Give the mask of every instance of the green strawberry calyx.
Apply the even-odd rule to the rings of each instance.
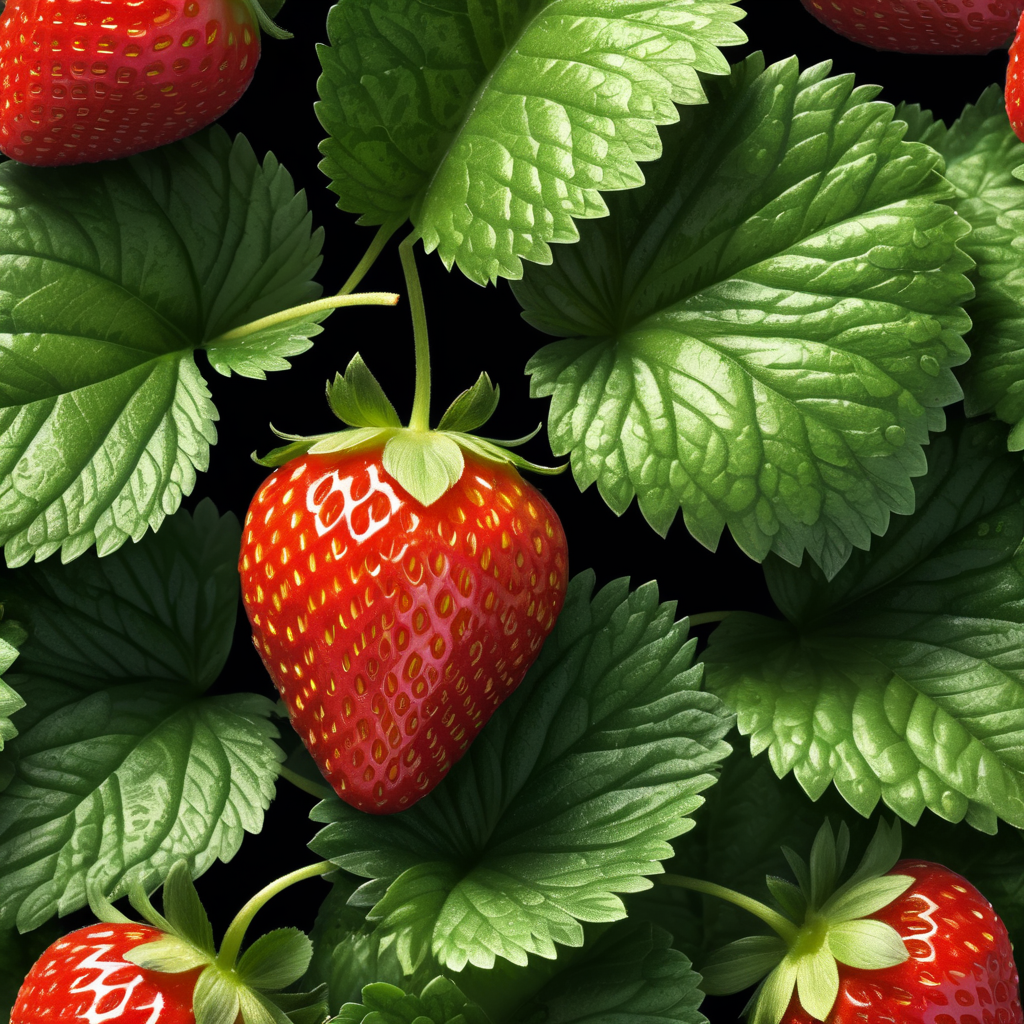
[[[239,1019],[246,1024],[319,1024],[326,1016],[326,986],[302,993],[283,993],[305,974],[313,953],[310,939],[297,928],[276,929],[256,939],[243,953],[241,949],[247,927],[258,910],[275,894],[297,882],[336,870],[330,862],[322,862],[294,871],[271,883],[249,900],[227,928],[219,952],[215,946],[212,927],[194,885],[185,859],[174,863],[164,883],[162,895],[163,913],[157,912],[139,883],[128,885],[129,902],[146,922],[163,933],[159,939],[138,945],[123,955],[125,960],[155,972],[177,974],[202,968],[194,988],[193,1005],[197,1024],[232,1024]],[[89,903],[97,918],[108,923],[135,923],[115,908],[105,896],[94,888],[89,891]]]
[[[534,438],[541,426],[525,437],[507,442],[480,437],[471,432],[488,422],[497,407],[500,391],[483,372],[472,387],[460,393],[444,413],[436,429],[402,425],[398,413],[358,352],[345,370],[327,384],[327,397],[331,410],[348,428],[308,437],[284,433],[271,426],[276,435],[290,443],[253,460],[266,467],[276,468],[303,454],[331,454],[365,448],[383,448],[383,467],[405,490],[424,506],[430,506],[459,481],[465,468],[464,451],[485,460],[513,465],[517,468],[545,474],[561,473],[565,467],[544,467],[531,462],[510,450]]]
[[[902,895],[915,881],[910,875],[888,874],[899,859],[901,847],[899,822],[888,825],[882,820],[857,869],[839,885],[849,851],[849,829],[842,823],[836,836],[827,820],[816,836],[808,863],[787,847],[783,850],[798,882],[768,876],[767,883],[778,910],[715,884],[668,874],[661,881],[725,899],[755,914],[776,934],[751,936],[723,946],[700,967],[703,991],[710,995],[729,995],[761,982],[745,1010],[751,1024],[780,1024],[795,992],[802,1007],[813,1018],[823,1022],[832,1010],[839,993],[839,963],[864,971],[885,969],[905,962],[910,956],[900,934],[890,925],[870,917]]]

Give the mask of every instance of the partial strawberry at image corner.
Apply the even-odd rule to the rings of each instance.
[[[954,55],[983,54],[1008,44],[1024,9],[1024,0],[801,0],[805,9],[821,22],[844,37],[875,49],[912,54]]]
[[[260,23],[268,21],[257,0],[148,0],[114,7],[98,0],[9,0],[0,17],[0,151],[16,160],[38,166],[65,165],[124,157],[179,140],[214,122],[238,101],[250,84],[260,55]]]

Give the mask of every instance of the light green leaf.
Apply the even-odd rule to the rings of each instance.
[[[329,824],[312,843],[316,851],[349,872],[372,880],[351,899],[396,914],[407,894],[436,908],[433,920],[418,911],[394,919],[396,928],[414,928],[444,968],[460,970],[470,963],[489,968],[499,957],[522,964],[529,953],[554,959],[558,945],[582,945],[582,922],[611,922],[626,916],[619,894],[643,889],[671,850],[668,840],[685,832],[728,747],[721,739],[731,722],[718,700],[700,689],[700,673],[691,667],[693,647],[671,604],[660,605],[653,584],[630,593],[622,580],[593,595],[593,574],[586,573],[572,581],[559,621],[526,679],[498,711],[443,784],[409,810],[389,818],[363,815],[337,799],[317,805],[314,818]],[[439,868],[415,870],[419,865],[449,865],[443,877]]]
[[[6,1021],[10,1019],[10,1013],[24,979],[37,959],[50,944],[58,939],[66,930],[51,924],[27,934],[19,934],[16,929],[0,929],[0,1018]]]
[[[87,880],[115,899],[133,882],[151,891],[183,857],[197,877],[217,859],[230,860],[246,832],[258,832],[273,793],[281,751],[274,744],[273,702],[252,693],[202,697],[217,675],[230,649],[238,601],[236,568],[239,528],[234,516],[221,517],[207,500],[192,515],[178,513],[158,533],[103,559],[91,554],[68,566],[41,564],[6,573],[0,580],[0,600],[29,630],[11,680],[33,698],[19,714],[21,732],[0,755],[14,777],[0,797],[0,927],[32,928],[56,913],[64,914],[85,905]]]
[[[993,84],[950,128],[913,109],[910,135],[935,147],[946,158],[946,176],[957,189],[951,204],[973,229],[960,245],[977,263],[977,269],[969,275],[977,290],[975,298],[964,305],[974,324],[967,338],[973,357],[958,370],[968,415],[993,413],[1012,426],[1024,422],[1024,245],[1024,192],[1012,174],[1024,158],[1024,146],[1010,127],[1002,88]],[[1010,441],[1012,449],[1024,448],[1024,439]]]
[[[495,411],[499,402],[499,387],[493,384],[486,373],[481,373],[474,385],[459,395],[447,409],[437,427],[438,431],[472,432],[487,422]]]
[[[907,948],[897,931],[891,926],[879,921],[868,919],[862,919],[838,923],[830,927],[828,934],[828,949],[837,961],[859,970],[877,970],[902,964],[910,957]]]
[[[67,562],[94,545],[104,555],[160,526],[193,488],[197,472],[207,468],[217,414],[192,352],[229,329],[317,297],[320,289],[311,279],[320,262],[321,234],[311,231],[305,200],[272,155],[260,164],[243,137],[233,141],[217,127],[174,144],[126,160],[44,170],[9,161],[0,166],[0,428],[0,535],[10,567],[58,552]],[[291,349],[274,343],[259,356],[242,346],[210,355],[220,368],[274,368]]]
[[[4,744],[15,737],[18,731],[10,716],[25,706],[25,702],[13,688],[0,677],[0,751],[4,750]],[[24,629],[17,623],[6,620],[0,623],[0,673],[7,673],[17,658],[19,646],[23,643],[26,637]],[[0,791],[4,788],[2,773],[0,773]]]
[[[213,958],[211,954],[174,935],[166,935],[160,939],[134,947],[123,954],[123,959],[145,969],[167,973],[182,973],[210,963]]]
[[[419,431],[408,429],[392,435],[385,444],[382,459],[384,468],[408,493],[425,506],[431,505],[450,489],[461,478],[465,463],[461,448],[454,440],[436,432]]]
[[[281,928],[263,935],[250,945],[239,959],[236,970],[240,978],[253,988],[260,991],[272,991],[285,988],[297,981],[305,974],[312,956],[312,945],[309,938],[297,928]]]
[[[844,886],[842,891],[837,893],[823,904],[819,903],[822,914],[827,915],[830,921],[842,922],[868,916],[886,907],[906,891],[914,883],[914,877],[902,873],[901,875],[885,875],[867,880],[848,888]]]
[[[812,1018],[822,1021],[826,1020],[832,1010],[839,991],[839,977],[837,963],[826,943],[814,955],[802,957],[797,966],[797,990],[800,1003]]]
[[[704,996],[699,987],[699,978],[684,955],[671,948],[671,936],[663,930],[631,922],[621,922],[610,929],[518,1010],[512,1019],[530,1024],[607,1024],[612,1021],[621,1024],[707,1024],[706,1017],[698,1011]]]
[[[239,997],[239,987],[231,983],[216,966],[210,965],[198,978],[194,991],[194,1008],[196,1024],[234,1024],[240,1008]]]
[[[344,374],[337,373],[333,382],[328,385],[327,394],[329,405],[337,417],[350,426],[379,428],[400,427],[401,422],[395,409],[376,378],[366,365],[360,354],[356,353],[348,364]]]
[[[1005,453],[1005,436],[995,423],[960,425],[931,442],[928,475],[917,482],[918,512],[895,522],[869,553],[858,553],[830,584],[816,568],[795,569],[774,558],[765,567],[770,589],[787,622],[745,613],[734,613],[713,633],[705,658],[708,686],[737,712],[740,732],[751,737],[752,754],[767,751],[778,776],[791,771],[814,800],[832,783],[859,812],[867,816],[881,800],[907,821],[916,823],[926,808],[951,821],[966,820],[987,831],[995,831],[996,816],[1019,827],[1024,825],[1024,584],[1024,482],[1017,458]]]
[[[766,69],[757,54],[735,68],[730,81],[709,83],[710,105],[684,110],[680,126],[664,133],[666,150],[642,190],[610,198],[611,217],[581,227],[582,245],[560,250],[552,268],[531,268],[514,290],[530,323],[563,339],[543,347],[528,365],[535,397],[552,396],[548,431],[555,454],[568,454],[580,488],[595,484],[610,508],[621,514],[635,498],[651,527],[664,535],[680,509],[689,532],[712,550],[727,525],[741,549],[759,561],[771,551],[798,565],[805,550],[830,576],[888,526],[890,512],[913,511],[912,478],[925,472],[924,444],[944,423],[943,407],[961,396],[951,368],[969,355],[960,335],[971,326],[959,305],[973,293],[964,273],[972,264],[956,246],[969,227],[942,202],[952,191],[936,173],[942,162],[933,149],[901,142],[904,127],[870,87],[856,88],[850,76],[829,77],[827,64],[800,72],[795,57]]]
[[[181,860],[173,865],[164,882],[162,890],[163,912],[176,935],[212,956],[216,951],[211,923],[192,880],[187,861]]]
[[[430,252],[436,248],[448,268],[454,263],[475,282],[522,276],[522,259],[550,263],[550,243],[576,241],[574,218],[602,217],[607,211],[601,191],[637,187],[644,179],[637,162],[655,160],[662,152],[656,126],[678,120],[675,104],[703,103],[705,96],[699,74],[725,75],[729,69],[717,47],[744,43],[745,37],[734,23],[743,16],[732,0],[453,0],[428,4],[412,0],[351,0],[333,5],[328,17],[329,46],[321,47],[318,116],[330,137],[322,143],[323,164],[342,209],[362,214],[361,223],[377,224],[410,218]]]
[[[480,1008],[468,1000],[453,981],[439,976],[423,989],[420,995],[410,994],[398,987],[384,983],[369,984],[362,990],[362,1003],[348,1003],[335,1020],[336,1024],[447,1024],[491,1024],[487,1017]]]

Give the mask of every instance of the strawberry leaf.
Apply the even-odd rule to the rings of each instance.
[[[323,167],[344,210],[362,214],[361,223],[376,224],[411,219],[429,252],[436,249],[447,267],[455,264],[475,282],[522,276],[522,259],[550,262],[550,243],[576,241],[574,218],[598,218],[607,212],[601,191],[637,187],[644,180],[637,161],[655,160],[662,152],[656,126],[677,121],[676,103],[702,103],[705,95],[698,73],[725,75],[729,69],[717,47],[743,43],[745,35],[733,24],[743,16],[731,0],[552,0],[421,3],[416,0],[359,0],[335,4],[328,16],[329,46],[321,47],[318,116],[330,137],[322,143]]]
[[[530,323],[564,339],[545,346],[528,364],[534,396],[552,396],[548,431],[556,455],[568,453],[580,488],[595,484],[610,508],[622,514],[635,498],[649,524],[664,535],[681,508],[687,529],[712,550],[726,525],[743,551],[760,561],[771,551],[798,565],[805,550],[832,577],[856,548],[868,548],[873,534],[884,534],[891,512],[910,513],[915,499],[911,479],[926,471],[922,445],[945,424],[942,408],[961,396],[951,368],[969,355],[959,335],[971,326],[959,306],[972,292],[963,274],[971,263],[956,246],[968,226],[941,202],[952,193],[935,172],[942,166],[934,150],[901,142],[904,127],[870,87],[855,88],[851,76],[828,77],[828,64],[800,72],[795,57],[767,68],[758,54],[736,67],[730,81],[709,83],[710,105],[684,110],[680,126],[664,133],[666,150],[640,191],[611,197],[611,217],[582,226],[583,244],[560,250],[552,268],[531,268],[514,290]]]
[[[480,1008],[468,1000],[455,983],[445,977],[438,977],[428,984],[419,996],[411,995],[396,986],[384,983],[369,984],[362,990],[362,1002],[346,1004],[334,1020],[335,1024],[409,1024],[492,1024]]]
[[[945,174],[957,190],[951,204],[973,229],[960,245],[978,264],[971,276],[977,294],[964,305],[974,324],[967,338],[973,358],[958,370],[968,415],[991,413],[1015,427],[1009,439],[1012,450],[1024,449],[1024,396],[1019,383],[1024,374],[1024,192],[1013,178],[1013,171],[1024,158],[1024,146],[1010,127],[1002,88],[994,85],[984,92],[976,105],[969,105],[951,128],[914,109],[910,111],[911,136],[935,147],[946,160]]]
[[[0,265],[4,274],[4,301],[0,306],[0,329],[7,337],[0,373],[0,430],[5,434],[0,463],[0,539],[11,567],[58,552],[67,562],[94,545],[104,555],[158,527],[194,486],[197,471],[206,470],[218,415],[192,353],[203,346],[218,369],[248,373],[277,368],[295,351],[294,333],[313,334],[327,310],[288,327],[251,334],[244,346],[215,340],[231,329],[318,297],[319,287],[311,279],[320,262],[321,233],[312,232],[304,198],[272,155],[260,164],[243,137],[233,142],[217,128],[130,159],[56,169],[37,169],[11,161],[0,166]]]
[[[659,603],[653,584],[630,593],[624,580],[593,594],[593,573],[575,578],[556,626],[526,679],[501,707],[444,784],[400,816],[368,817],[338,800],[324,801],[313,810],[314,819],[328,824],[311,846],[343,869],[370,880],[352,899],[370,907],[373,922],[391,921],[396,941],[407,943],[411,966],[420,948],[427,948],[445,969],[489,968],[500,958],[524,965],[530,953],[554,959],[558,945],[580,946],[583,940],[582,922],[611,922],[626,916],[619,894],[647,888],[671,849],[667,840],[686,832],[728,746],[721,739],[732,721],[717,699],[700,690],[700,673],[691,664],[695,641],[687,642],[685,623],[674,623],[674,605]]]
[[[909,822],[916,823],[926,808],[953,822],[965,819],[984,831],[995,832],[997,816],[1019,827],[1024,825],[1024,607],[1024,485],[1017,458],[1005,453],[1005,435],[995,424],[960,425],[931,442],[928,475],[917,481],[917,513],[897,519],[869,553],[857,553],[830,584],[816,567],[796,569],[774,558],[765,565],[768,584],[787,621],[736,612],[715,629],[706,653],[707,685],[737,712],[740,732],[751,737],[752,753],[767,751],[778,776],[791,772],[814,800],[832,783],[861,814],[868,815],[881,800]]]
[[[183,857],[194,875],[235,854],[245,832],[258,832],[274,789],[280,752],[274,741],[273,702],[254,694],[204,695],[223,665],[231,643],[238,602],[236,566],[240,527],[233,516],[221,517],[207,500],[192,515],[178,513],[158,533],[101,560],[92,554],[64,567],[45,562],[6,573],[0,580],[0,600],[29,630],[11,680],[31,697],[19,714],[20,733],[0,755],[14,777],[0,797],[0,927],[32,928],[56,913],[67,913],[85,905],[87,880],[114,899],[133,884],[152,890]],[[198,919],[183,929],[205,942],[206,927]],[[173,910],[179,924],[195,917],[194,910]]]
[[[9,717],[25,706],[25,702],[13,688],[0,677],[0,751],[4,750],[4,744],[15,737],[18,730]],[[3,620],[0,624],[0,673],[7,673],[14,663],[18,655],[18,649],[27,636],[20,624]],[[0,770],[0,790],[7,782]]]

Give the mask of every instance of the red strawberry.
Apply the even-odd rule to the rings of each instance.
[[[926,54],[983,54],[1005,45],[1011,36],[1024,8],[1024,0],[801,0],[805,8],[818,20],[839,34],[851,40],[880,50]]]
[[[1022,16],[1016,35],[1010,49],[1005,91],[1006,108],[1013,130],[1020,139],[1024,142],[1024,16]]]
[[[781,912],[723,887],[692,879],[665,875],[666,882],[729,900],[759,917],[776,934],[753,936],[728,944],[699,966],[707,994],[730,994],[761,982],[748,1006],[750,1024],[983,1024],[1024,1024],[1018,974],[1007,930],[987,900],[964,878],[943,866],[919,860],[899,860],[900,826],[882,823],[852,877],[838,885],[849,849],[849,831],[842,825],[837,839],[827,822],[816,837],[808,863],[788,849],[784,851],[799,884],[770,876],[767,884]]]
[[[872,1024],[977,1024],[983,1020],[999,1024],[1020,1024],[1022,1017],[1019,978],[1007,929],[986,898],[968,881],[944,866],[925,861],[905,860],[898,862],[890,873],[908,875],[915,879],[907,892],[870,917],[892,926],[903,940],[910,957],[903,964],[868,972],[839,964],[840,988],[834,1008],[826,1019],[827,1024],[863,1024],[868,1006]],[[815,1019],[802,1008],[795,993],[781,1024],[811,1024]]]
[[[90,905],[103,922],[73,931],[50,945],[30,970],[18,993],[9,1024],[197,1024],[264,1024],[268,1021],[290,1024],[295,1020],[326,1020],[326,986],[304,993],[282,992],[305,974],[312,955],[312,943],[297,929],[280,929],[255,941],[239,960],[242,943],[252,918],[272,896],[299,881],[325,874],[332,866],[326,861],[293,871],[260,890],[234,918],[217,953],[210,923],[192,881],[187,861],[179,859],[170,869],[163,887],[163,915],[157,912],[140,886],[129,885],[129,900],[150,924],[134,923],[113,907],[102,893],[90,887]]]
[[[34,165],[76,164],[126,156],[181,139],[214,121],[239,99],[252,79],[260,51],[257,13],[266,26],[266,15],[252,7],[257,0],[57,0],[8,0],[0,22],[0,71],[3,101],[0,111],[0,150],[9,157]]]
[[[161,973],[143,968],[124,960],[124,955],[139,945],[160,940],[165,933],[143,924],[99,923],[72,932],[51,945],[31,969],[20,989],[11,1014],[11,1024],[157,1024],[194,1024],[193,991],[202,967],[176,974]]]
[[[240,560],[243,597],[257,650],[288,708],[292,724],[338,795],[356,808],[384,814],[408,807],[430,791],[457,761],[494,711],[521,681],[553,626],[563,603],[567,569],[566,538],[557,516],[547,501],[510,466],[464,451],[465,466],[457,482],[433,502],[419,501],[386,469],[381,444],[327,455],[304,454],[283,465],[259,488],[246,517]]]

